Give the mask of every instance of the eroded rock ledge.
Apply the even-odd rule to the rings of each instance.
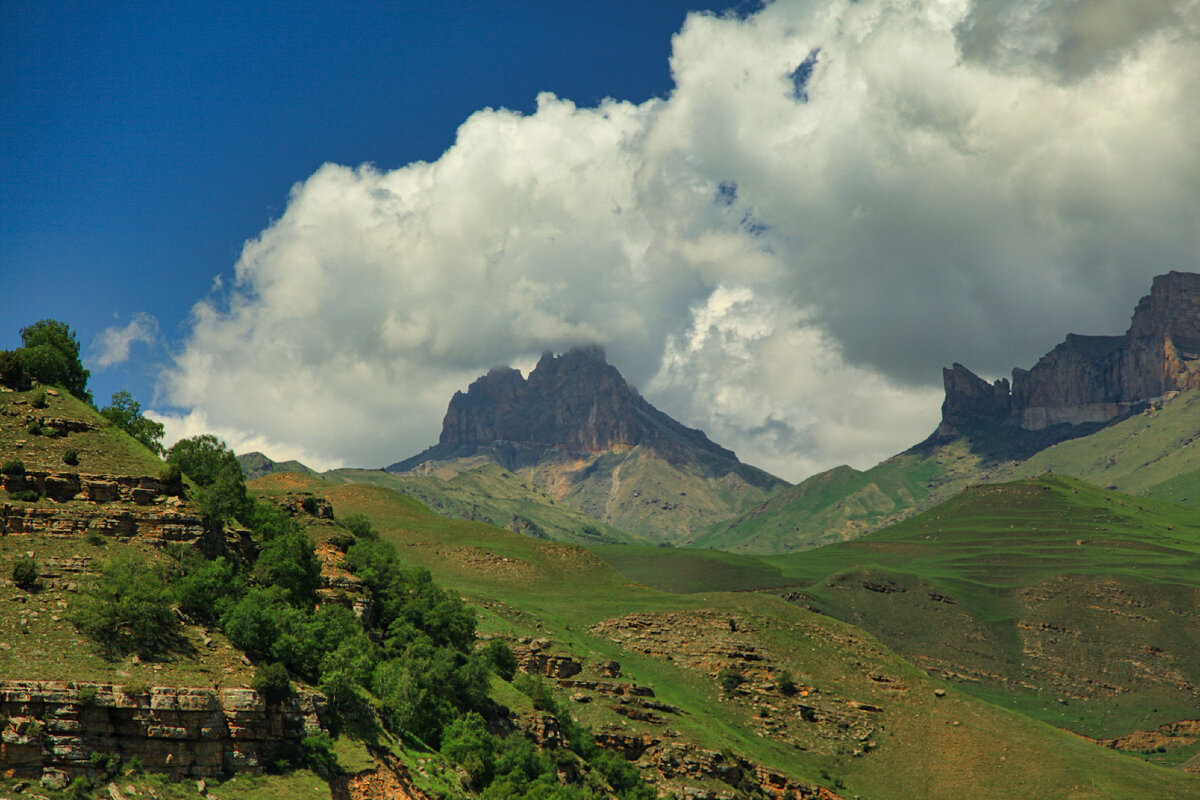
[[[0,680],[0,771],[19,777],[35,778],[59,772],[68,779],[87,774],[91,752],[117,753],[122,759],[138,758],[145,768],[184,777],[209,778],[235,771],[256,772],[280,758],[306,736],[319,731],[324,697],[307,691],[279,704],[268,705],[256,691],[243,688],[135,687],[100,683]]]

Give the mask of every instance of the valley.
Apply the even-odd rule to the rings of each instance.
[[[103,409],[18,374],[0,394],[0,579],[0,795],[22,797],[179,797],[199,779],[205,797],[501,798],[526,797],[735,800],[1047,797],[1092,798],[1200,798],[1200,551],[1198,406],[1189,349],[1195,281],[1173,272],[1139,305],[1129,334],[1100,343],[1071,337],[1030,371],[990,385],[958,365],[946,371],[942,424],[924,441],[865,471],[840,466],[791,487],[647,404],[595,347],[544,355],[529,375],[497,367],[451,399],[438,445],[383,469],[316,470],[255,452],[236,457],[215,436],[194,436],[163,451],[133,405]]]

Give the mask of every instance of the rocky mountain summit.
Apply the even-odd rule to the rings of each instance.
[[[602,347],[577,347],[560,356],[547,352],[526,378],[510,367],[496,367],[451,398],[438,444],[417,455],[386,467],[387,472],[447,479],[490,463],[519,474],[547,496],[602,522],[659,540],[677,541],[760,501],[785,482],[738,460],[734,453],[712,442],[703,432],[686,427],[647,402],[607,360]]]
[[[1200,387],[1200,274],[1172,272],[1154,278],[1151,293],[1138,301],[1129,330],[1122,336],[1088,336],[1068,333],[1065,341],[1046,354],[1032,369],[1013,369],[1012,381],[1002,379],[990,384],[959,363],[943,371],[946,396],[943,406],[942,432],[952,431],[965,422],[976,420],[998,422],[1028,430],[1039,430],[1060,424],[1104,423],[1124,415],[1136,406],[1166,399],[1181,391]]]
[[[388,471],[403,471],[432,458],[460,457],[493,446],[511,455],[510,467],[546,456],[548,451],[592,455],[646,446],[675,462],[699,454],[736,462],[734,453],[713,443],[702,431],[685,427],[644,400],[606,360],[605,350],[598,346],[576,347],[559,357],[547,351],[526,379],[512,367],[496,367],[472,383],[466,393],[457,392],[449,403],[438,445],[413,458],[388,467]]]

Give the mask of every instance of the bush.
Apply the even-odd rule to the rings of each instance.
[[[378,534],[374,529],[369,520],[364,514],[350,514],[342,521],[341,525],[351,532],[356,538],[366,540],[373,540],[378,539]]]
[[[67,449],[64,453],[62,459],[64,464],[72,466],[77,466],[79,462],[77,450],[73,449]]]
[[[35,436],[41,436],[43,433],[43,429],[41,425],[37,422],[33,422],[28,426],[27,431],[30,435]]]
[[[15,351],[0,351],[0,385],[19,391],[27,390],[30,385],[30,379],[23,366],[19,354]]]
[[[778,684],[779,691],[786,696],[792,696],[796,694],[797,688],[792,675],[790,671],[784,670],[781,674]]]
[[[87,685],[78,689],[77,695],[79,702],[83,705],[90,705],[95,702],[98,694],[97,688],[93,685]]]
[[[727,695],[732,695],[745,680],[745,678],[741,670],[734,668],[727,668],[720,671],[718,675],[718,681],[723,691]]]
[[[72,621],[80,630],[98,643],[107,658],[112,658],[133,653],[145,658],[156,658],[181,646],[179,622],[171,606],[172,596],[160,571],[131,556],[124,556],[108,561],[104,566],[99,584],[78,604]]]
[[[46,409],[49,404],[45,392],[40,392],[35,396],[31,402],[32,407],[36,409]]]
[[[41,494],[35,489],[29,487],[9,492],[10,498],[18,501],[35,503],[41,499]]]
[[[9,476],[23,476],[27,473],[25,466],[21,460],[12,459],[5,462],[0,468],[0,473]]]
[[[310,495],[302,498],[300,504],[302,509],[307,513],[314,516],[319,510],[320,506],[318,498]]]
[[[484,656],[491,667],[503,680],[511,682],[515,675],[517,667],[517,660],[508,644],[499,640],[493,640],[483,650]]]
[[[16,352],[25,372],[40,383],[61,386],[85,402],[91,403],[92,398],[86,387],[91,373],[82,366],[78,341],[73,330],[64,323],[50,319],[43,319],[22,329],[20,333],[24,346]]]
[[[477,791],[492,782],[495,773],[497,741],[487,730],[485,721],[478,713],[470,712],[460,716],[448,725],[444,731],[441,750],[449,759],[464,769],[468,776],[471,787]]]
[[[89,757],[89,762],[92,768],[96,771],[101,782],[110,780],[118,774],[120,770],[120,757],[114,753],[106,753],[98,751],[93,751]]]
[[[17,586],[28,591],[36,589],[39,585],[40,573],[36,561],[31,557],[26,555],[17,558],[12,569],[12,579]]]
[[[278,704],[292,695],[292,687],[286,667],[282,663],[274,662],[258,665],[255,670],[255,674],[251,682],[251,688],[260,693],[268,704]]]

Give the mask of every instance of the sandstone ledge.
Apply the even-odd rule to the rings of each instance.
[[[321,695],[307,691],[280,704],[268,705],[255,690],[239,688],[167,687],[133,688],[101,683],[0,680],[0,773],[36,779],[46,770],[58,770],[71,777],[87,774],[91,752],[116,753],[123,759],[138,758],[145,768],[182,777],[213,778],[237,771],[257,772],[281,757],[307,735],[318,731],[325,704]]]

